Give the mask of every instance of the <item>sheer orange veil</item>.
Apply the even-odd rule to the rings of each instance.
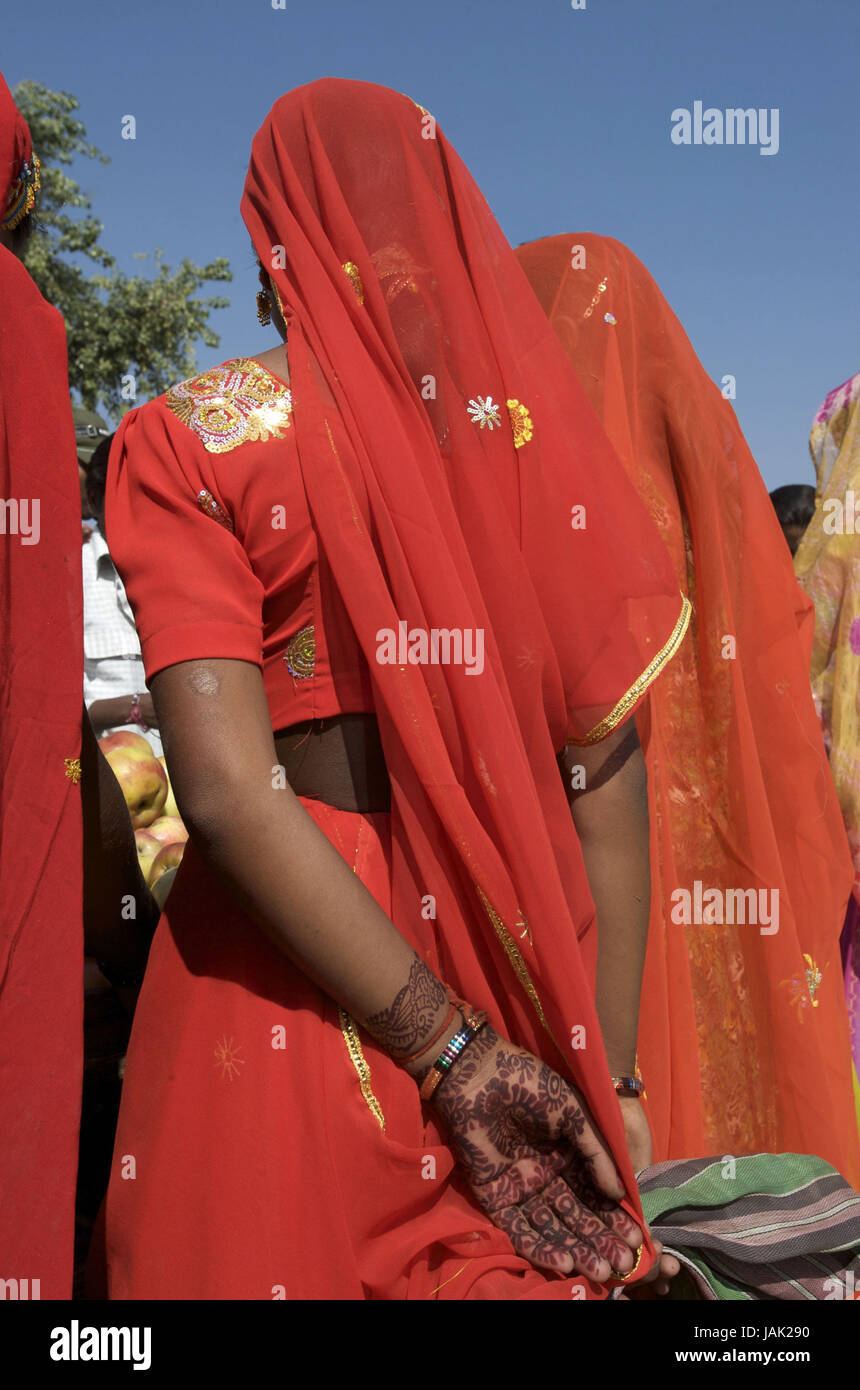
[[[646,269],[622,244],[605,237],[574,234],[540,240],[520,248],[517,256],[625,467],[672,554],[677,582],[694,602],[690,634],[638,718],[647,756],[652,814],[652,908],[638,1051],[655,1135],[656,1159],[757,1150],[811,1152],[830,1160],[857,1186],[860,1172],[838,938],[851,885],[851,861],[808,684],[813,610],[794,579],[791,557],[733,409],[704,371],[681,325]],[[765,890],[765,909],[778,904],[778,930],[749,921],[729,923],[729,890]],[[722,895],[690,922],[678,888],[688,891],[693,919],[697,883]]]

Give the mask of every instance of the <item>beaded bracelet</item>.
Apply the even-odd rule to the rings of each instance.
[[[465,1050],[487,1023],[488,1015],[484,1012],[475,1012],[469,1005],[463,1005],[464,1011],[467,1015],[463,1027],[456,1032],[428,1071],[421,1085],[419,1093],[422,1100],[429,1101],[443,1078]]]
[[[640,1098],[645,1089],[644,1083],[635,1076],[613,1076],[611,1079],[616,1093],[621,1096]]]

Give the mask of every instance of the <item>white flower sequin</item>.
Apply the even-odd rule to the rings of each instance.
[[[480,396],[469,401],[467,409],[469,414],[472,418],[472,422],[479,425],[482,430],[486,425],[491,429],[502,426],[499,416],[499,406],[493,402],[492,397],[484,398]]]

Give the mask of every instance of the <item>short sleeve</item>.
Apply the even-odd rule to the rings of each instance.
[[[264,591],[220,498],[211,460],[196,436],[157,399],[129,414],[122,423],[111,448],[104,507],[109,551],[126,589],[139,634],[147,682],[164,667],[189,659],[236,658],[262,666],[262,610]]]

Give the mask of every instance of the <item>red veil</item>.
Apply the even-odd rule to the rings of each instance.
[[[0,1016],[0,1278],[19,1280],[19,1297],[66,1298],[71,1297],[75,1188],[82,1060],[82,821],[79,779],[83,701],[83,651],[79,495],[72,416],[69,404],[65,333],[61,316],[43,300],[26,270],[11,252],[0,246],[0,496],[6,504],[6,529],[0,550]],[[31,154],[29,131],[0,76],[0,205],[15,221],[16,209],[27,208],[27,181],[21,170]],[[30,530],[38,503],[38,526],[24,542],[22,519]],[[10,499],[17,505],[18,533],[11,523]]]
[[[694,602],[690,635],[640,718],[652,806],[652,912],[640,1018],[639,1054],[654,1130],[656,1160],[714,1153],[791,1150],[826,1157],[857,1187],[860,1168],[845,1007],[841,987],[839,937],[852,880],[851,859],[809,689],[812,607],[800,589],[772,505],[730,405],[706,374],[677,318],[646,269],[626,247],[608,238],[576,234],[543,239],[518,249],[519,259],[617,451],[671,551],[677,578]],[[715,920],[672,921],[676,889],[692,891],[697,880],[707,888],[779,891],[779,930],[762,936],[757,925]]]
[[[273,277],[285,314],[297,444],[315,525],[370,667],[392,794],[393,920],[420,922],[423,905],[401,886],[416,881],[435,899],[435,918],[424,922],[426,953],[453,986],[490,1012],[495,1027],[564,1071],[582,1088],[617,1159],[635,1212],[640,1212],[593,1005],[594,911],[555,755],[567,739],[591,741],[623,719],[682,639],[688,615],[668,553],[617,458],[476,184],[430,114],[406,97],[371,84],[325,78],[280,99],[256,136],[241,210],[260,259]],[[384,663],[376,658],[383,633],[420,629],[484,630],[485,656],[481,675],[457,664]]]

